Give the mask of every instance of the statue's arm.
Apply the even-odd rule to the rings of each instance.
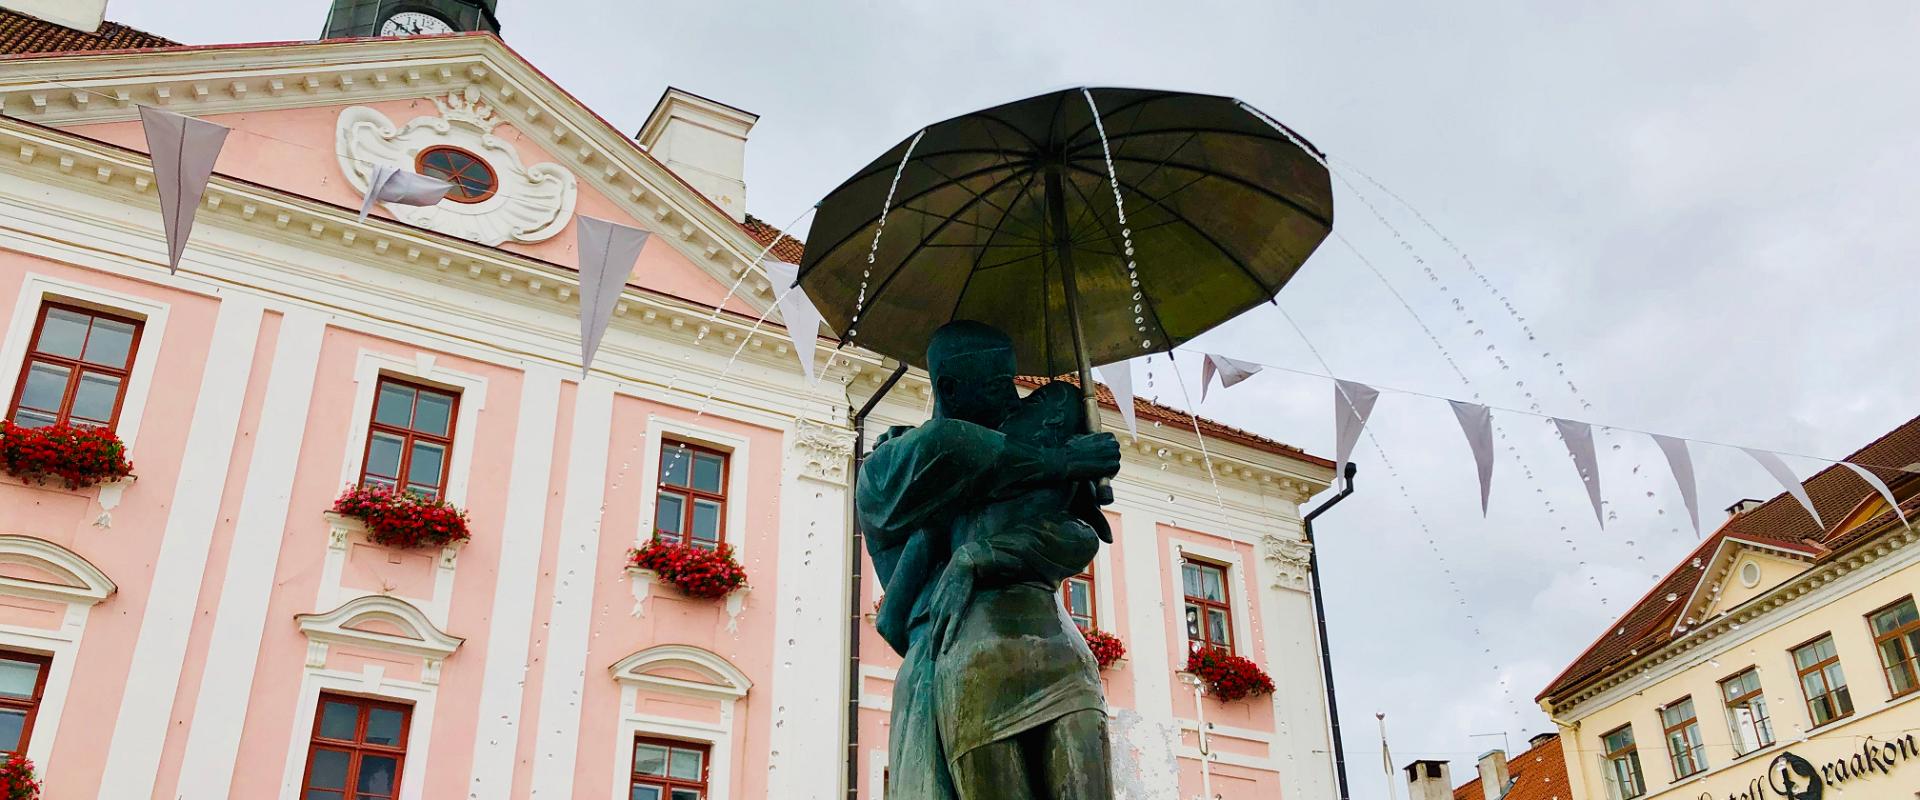
[[[997,431],[971,423],[948,419],[936,419],[909,431],[890,436],[878,445],[863,463],[856,500],[860,517],[876,546],[889,546],[932,521],[1018,486],[1060,480],[1066,465],[1059,449],[1038,447],[1014,441]]]

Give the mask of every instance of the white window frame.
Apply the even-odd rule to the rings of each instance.
[[[739,669],[716,654],[687,645],[660,645],[628,656],[608,669],[620,687],[620,718],[616,740],[611,797],[627,797],[631,790],[633,750],[636,738],[642,736],[682,740],[708,746],[708,790],[705,800],[730,800],[733,750],[738,704],[751,689],[751,682]],[[718,724],[638,713],[636,709],[641,689],[718,703],[721,718]],[[671,666],[707,674],[712,684],[646,674],[646,669]]]
[[[475,449],[478,418],[486,403],[487,380],[483,377],[442,367],[436,354],[419,352],[411,360],[389,353],[362,347],[358,352],[354,371],[355,393],[346,440],[339,490],[358,485],[363,466],[377,387],[383,376],[431,385],[435,384],[454,388],[460,395],[453,427],[453,451],[449,457],[445,498],[456,506],[466,506],[471,466]]]
[[[1175,616],[1177,637],[1179,641],[1178,655],[1183,661],[1190,648],[1184,621],[1184,595],[1181,566],[1187,555],[1228,567],[1229,605],[1233,612],[1234,654],[1264,663],[1265,650],[1255,647],[1252,636],[1250,594],[1258,588],[1249,591],[1243,559],[1237,551],[1181,539],[1176,533],[1169,544],[1173,598],[1180,600],[1181,613]],[[1177,532],[1185,529],[1167,526],[1169,530]]]
[[[643,546],[650,538],[653,530],[659,489],[660,465],[665,440],[669,438],[724,452],[728,458],[724,543],[730,546],[737,560],[744,562],[749,546],[747,540],[747,511],[749,507],[750,440],[743,436],[671,418],[656,413],[648,415],[645,438],[644,459],[641,468],[643,490],[635,546]]]
[[[115,584],[85,558],[57,544],[32,536],[0,534],[0,562],[25,564],[55,575],[73,585],[58,585],[0,577],[0,595],[67,604],[59,629],[48,629],[0,624],[0,648],[50,657],[51,661],[26,756],[39,766],[40,775],[45,778],[53,768],[51,758],[91,608],[118,590]]]
[[[326,614],[300,615],[298,621],[309,640],[306,665],[297,697],[279,800],[298,800],[301,781],[305,773],[320,694],[326,692],[412,704],[405,761],[395,800],[424,800],[424,787],[428,771],[439,669],[434,658],[445,659],[461,641],[434,629],[422,612],[401,600],[378,596],[357,599]],[[419,681],[388,679],[382,666],[367,663],[359,674],[324,668],[328,645],[346,640],[371,649],[385,649],[405,655],[425,657]],[[356,630],[344,626],[369,613],[378,614],[420,636],[418,640]],[[446,652],[425,653],[423,646],[434,646]]]
[[[130,452],[134,452],[163,341],[170,308],[169,304],[134,295],[102,289],[30,271],[25,275],[12,317],[7,326],[4,343],[0,345],[0,397],[12,398],[40,307],[48,302],[71,301],[112,310],[143,320],[140,341],[135,351],[115,432]]]

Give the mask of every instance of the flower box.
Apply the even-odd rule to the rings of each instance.
[[[27,483],[43,485],[57,481],[69,489],[81,489],[132,477],[134,467],[126,457],[126,447],[110,429],[65,423],[29,428],[7,421],[0,424],[0,470]]]
[[[425,498],[387,487],[362,487],[348,488],[335,502],[331,510],[343,516],[359,520],[366,526],[368,539],[376,544],[403,549],[438,547],[465,541],[470,537],[466,512],[443,500]]]
[[[1107,670],[1124,660],[1127,652],[1124,644],[1116,635],[1097,629],[1085,631],[1084,636],[1087,644],[1101,670]]]
[[[6,756],[4,761],[0,763],[0,800],[39,800],[41,793],[41,786],[35,774],[35,768],[31,761],[18,753]]]
[[[1231,654],[1224,649],[1201,647],[1191,652],[1184,671],[1197,677],[1205,686],[1209,694],[1224,702],[1233,702],[1250,697],[1271,694],[1276,690],[1270,677],[1251,660]]]
[[[734,556],[730,546],[723,544],[712,550],[689,544],[672,544],[653,539],[641,547],[629,551],[628,569],[653,572],[660,581],[673,586],[685,596],[702,599],[717,599],[725,597],[746,586],[746,573]]]

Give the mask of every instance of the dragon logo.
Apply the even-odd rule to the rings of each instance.
[[[1773,792],[1788,800],[1821,800],[1824,786],[1815,767],[1804,759],[1791,753],[1784,753],[1774,759],[1768,768],[1768,783]]]

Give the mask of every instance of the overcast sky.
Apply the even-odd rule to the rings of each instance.
[[[1281,308],[1305,329],[1311,348],[1274,308],[1259,309],[1203,340],[1201,349],[1321,373],[1427,393],[1708,440],[1835,458],[1920,412],[1920,371],[1912,368],[1920,208],[1920,74],[1912,41],[1920,8],[1910,3],[1580,3],[1180,2],[633,3],[616,0],[502,0],[505,40],[626,132],[635,130],[667,84],[761,113],[748,153],[749,210],[780,225],[921,123],[1069,84],[1143,85],[1239,96],[1301,131],[1326,151],[1435,272],[1433,280],[1350,190],[1340,190],[1337,228],[1380,274],[1332,239],[1282,295]],[[1386,712],[1395,759],[1451,758],[1458,777],[1505,731],[1515,749],[1549,725],[1531,698],[1696,542],[1662,460],[1639,434],[1602,433],[1603,484],[1612,519],[1603,532],[1546,421],[1495,412],[1505,434],[1490,517],[1480,518],[1470,454],[1444,402],[1388,392],[1376,411],[1377,444],[1361,443],[1359,493],[1319,523],[1327,601],[1355,797],[1385,797],[1374,712]],[[312,38],[328,10],[322,1],[196,0],[112,0],[108,17],[191,43]],[[1332,450],[1330,387],[1324,380],[1272,371],[1208,401],[1204,413],[1325,454]],[[1773,496],[1779,488],[1739,451],[1696,444],[1709,529],[1737,498]],[[1406,199],[1473,260],[1486,282],[1469,275],[1460,257],[1359,171]],[[1181,402],[1163,363],[1153,371],[1162,400]],[[1803,476],[1821,462],[1791,460]]]

